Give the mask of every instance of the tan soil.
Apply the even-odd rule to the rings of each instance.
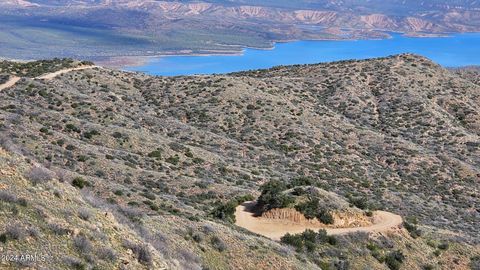
[[[14,77],[10,77],[10,79],[6,82],[5,83],[0,85],[0,91],[1,91],[7,88],[14,86],[20,79],[20,77],[12,76]]]
[[[314,230],[325,229],[329,235],[336,235],[357,232],[382,232],[391,230],[400,227],[403,221],[401,216],[385,211],[375,211],[373,214],[373,224],[368,226],[343,228],[327,228],[322,224],[313,224],[309,222],[297,222],[286,219],[269,219],[262,217],[256,217],[254,213],[251,210],[255,204],[255,202],[245,202],[237,207],[235,213],[236,221],[236,225],[244,228],[252,232],[265,236],[274,240],[278,240],[287,233],[294,234],[301,233],[308,229]]]

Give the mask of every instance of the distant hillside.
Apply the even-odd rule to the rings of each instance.
[[[480,66],[469,66],[471,67],[455,68],[451,70],[463,78],[469,80],[478,85],[480,85]]]
[[[478,246],[480,157],[480,87],[476,82],[443,68],[420,56],[399,55],[377,59],[282,67],[223,75],[180,77],[155,77],[94,67],[62,74],[47,80],[34,79],[40,68],[46,72],[55,72],[71,65],[72,60],[58,60],[24,64],[3,62],[2,83],[20,75],[20,80],[0,91],[0,214],[0,248],[11,253],[35,251],[54,255],[54,259],[32,265],[50,269],[67,267],[137,269],[143,268],[202,269],[362,269],[419,269],[476,269],[480,263],[480,250]],[[298,195],[310,185],[354,209],[355,215],[366,215],[378,209],[401,215],[405,222],[402,228],[382,233],[357,233],[327,238],[313,235],[293,236],[280,243],[253,234],[233,225],[233,211],[239,203],[261,196],[269,208],[290,207],[290,201],[277,192],[287,189]],[[296,209],[330,223],[332,204],[321,195],[315,203],[297,202]],[[15,270],[20,263],[1,264]]]
[[[118,56],[147,56],[163,54],[228,53],[238,53],[245,47],[270,48],[274,41],[294,40],[387,38],[392,31],[418,36],[465,32],[478,32],[480,28],[480,4],[476,1],[459,0],[455,1],[438,0],[418,1],[254,1],[247,0],[215,1],[166,1],[128,0],[104,1],[96,0],[74,1],[39,0],[9,0],[0,2],[0,35],[4,41],[1,46],[2,56],[17,59],[35,59],[59,56],[98,60]]]

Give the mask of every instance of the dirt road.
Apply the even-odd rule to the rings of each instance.
[[[72,71],[88,69],[98,67],[96,66],[82,66],[78,67],[66,69],[63,69],[55,72],[42,75],[36,78],[38,79],[45,80],[49,80],[53,79],[58,76]]]
[[[8,81],[3,84],[0,85],[0,91],[1,91],[7,88],[14,86],[20,79],[20,77],[12,76],[11,76]]]
[[[37,79],[45,80],[49,80],[53,79],[58,76],[72,71],[88,69],[97,67],[99,66],[80,66],[80,67],[65,69],[60,70],[55,72],[45,74],[38,77],[35,78]],[[6,83],[2,84],[0,84],[0,91],[13,86],[21,79],[20,77],[12,76]]]
[[[403,221],[401,216],[389,212],[381,211],[374,211],[374,224],[366,227],[340,228],[323,228],[317,225],[297,223],[285,220],[284,221],[280,220],[268,219],[260,217],[255,217],[253,213],[249,210],[254,206],[255,202],[246,202],[237,207],[235,212],[236,222],[235,224],[248,230],[253,232],[275,240],[280,240],[281,237],[287,233],[294,234],[302,233],[307,229],[316,230],[325,229],[329,235],[334,235],[345,234],[355,232],[381,232],[390,230],[399,227]]]

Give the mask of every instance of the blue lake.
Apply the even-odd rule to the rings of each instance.
[[[401,53],[414,53],[423,55],[446,67],[454,67],[470,65],[480,65],[480,32],[471,34],[458,34],[448,37],[420,38],[406,37],[396,34],[391,39],[377,40],[333,41],[302,41],[283,43],[277,43],[273,50],[245,49],[243,55],[224,56],[220,55],[208,56],[170,56],[151,59],[146,65],[126,68],[126,70],[143,72],[153,75],[163,75],[167,76],[201,74],[223,73],[246,70],[268,68],[279,65],[306,64],[352,59],[361,59],[386,56]]]

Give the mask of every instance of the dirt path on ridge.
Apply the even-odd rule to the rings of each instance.
[[[8,81],[2,84],[0,84],[0,91],[1,91],[5,89],[13,86],[21,79],[20,77],[12,76],[11,76]]]
[[[46,80],[50,80],[55,78],[58,76],[72,71],[81,70],[99,67],[100,66],[91,65],[89,66],[82,66],[73,68],[63,69],[55,72],[49,73],[36,77],[36,79]],[[22,78],[15,76],[11,76],[9,80],[3,84],[0,84],[0,91],[13,86]]]
[[[81,66],[73,68],[64,69],[54,72],[45,74],[35,78],[37,79],[46,80],[50,80],[55,78],[56,77],[69,72],[74,71],[88,69],[97,67],[99,67],[94,65],[90,65],[88,66]]]

